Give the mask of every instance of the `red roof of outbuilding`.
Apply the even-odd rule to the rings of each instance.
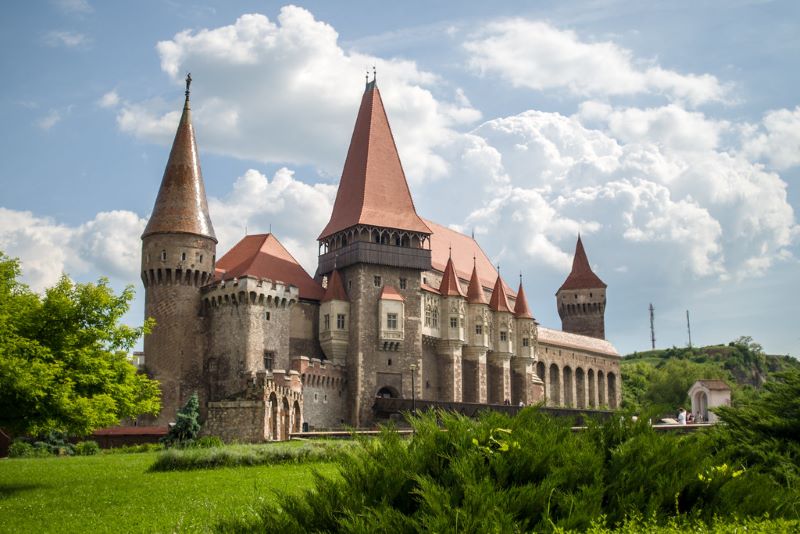
[[[529,308],[524,290],[524,289],[520,280],[520,283],[516,298],[514,313],[517,318],[524,318],[533,319],[533,316]]]
[[[338,270],[334,269],[328,279],[327,287],[323,296],[322,301],[323,302],[334,300],[347,301],[349,300],[340,276]]]
[[[383,287],[380,297],[380,299],[385,300],[390,300],[405,301],[405,298],[392,286],[387,285]]]
[[[167,434],[169,430],[169,426],[118,426],[95,430],[93,433],[94,436],[132,436],[136,435],[141,436],[145,435],[150,436],[162,436]]]
[[[511,309],[507,299],[506,293],[503,289],[505,285],[499,274],[493,289],[491,299],[489,305],[491,310],[505,312],[511,312]]]
[[[187,233],[205,236],[217,241],[208,211],[207,201],[192,121],[188,93],[186,100],[153,210],[142,236],[161,233]]]
[[[321,300],[325,294],[322,286],[312,279],[297,261],[283,246],[272,233],[246,236],[229,251],[217,261],[215,279],[220,280],[226,280],[248,276],[273,280],[296,286],[302,299]]]
[[[465,297],[459,281],[454,269],[454,266],[451,258],[449,258],[445,268],[439,289],[440,294],[444,296],[456,296]]]
[[[374,81],[369,83],[363,95],[343,170],[330,220],[317,239],[323,239],[337,232],[359,224],[407,230],[428,234],[430,230],[416,212],[378,88]]]
[[[599,288],[605,288],[608,286],[591,270],[591,268],[579,234],[573,261],[572,269],[566,280],[558,290],[565,290]]]

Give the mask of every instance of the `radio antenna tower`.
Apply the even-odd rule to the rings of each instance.
[[[691,350],[692,346],[691,332],[690,321],[690,317],[689,312],[687,309],[686,312],[687,325],[688,337],[688,346]]]
[[[655,350],[655,341],[654,318],[654,308],[651,302],[649,308],[650,320],[651,342],[652,349]]]

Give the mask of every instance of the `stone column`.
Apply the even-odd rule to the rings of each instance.
[[[460,340],[439,340],[437,343],[438,372],[440,384],[441,396],[439,400],[449,402],[462,402],[462,345]]]
[[[515,356],[511,358],[512,381],[511,396],[510,398],[512,405],[517,405],[521,402],[528,406],[532,401],[533,370],[532,369],[533,359],[529,357]]]
[[[552,406],[552,402],[550,398],[552,390],[551,391],[550,370],[550,362],[544,361],[543,359],[544,367],[544,388],[545,402],[545,406]]]
[[[487,356],[489,380],[491,384],[490,392],[488,402],[495,404],[503,404],[506,399],[510,401],[511,393],[511,372],[510,365],[511,353],[492,352]]]
[[[487,403],[488,386],[487,381],[487,351],[486,347],[467,346],[462,349],[463,360],[462,365],[462,372],[464,385],[462,393],[462,399],[466,402],[471,402],[483,404]]]

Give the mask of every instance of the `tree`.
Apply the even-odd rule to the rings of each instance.
[[[200,430],[199,415],[199,402],[197,393],[195,391],[183,407],[178,412],[176,418],[176,422],[170,429],[169,434],[162,440],[169,445],[181,445],[186,444],[194,440],[197,436]]]
[[[110,288],[106,279],[100,279],[98,283],[75,284],[65,275],[41,296],[18,281],[21,273],[18,260],[9,258],[0,252],[0,426],[14,433],[40,435],[52,431],[60,431],[75,435],[86,435],[98,428],[118,424],[122,418],[133,418],[142,414],[157,414],[160,408],[160,393],[157,382],[137,372],[126,356],[138,339],[149,330],[151,323],[135,328],[118,323],[133,297],[133,289],[129,286],[119,296]]]

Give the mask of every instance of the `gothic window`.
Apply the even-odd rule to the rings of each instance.
[[[458,318],[454,317],[451,317],[450,320],[450,327],[453,328],[458,328]]]
[[[434,328],[438,328],[438,325],[439,313],[438,309],[434,308],[432,311],[431,326]]]
[[[392,330],[397,330],[397,314],[395,313],[388,313],[387,316],[387,329]]]
[[[337,314],[337,329],[340,330],[344,330],[345,328],[345,315],[343,314]]]
[[[324,330],[326,331],[330,330],[330,316],[329,314],[325,314],[324,317]]]
[[[500,331],[500,341],[504,341],[503,342],[507,341],[507,332],[505,331]]]
[[[430,307],[426,307],[425,312],[424,324],[426,327],[430,327],[432,323],[432,315]]]
[[[523,347],[528,347],[529,345],[529,338],[527,337],[523,337],[522,342]]]
[[[478,335],[482,335],[483,331],[482,325],[480,324],[476,324],[475,327],[475,333]]]
[[[264,363],[264,368],[272,372],[274,364],[274,352],[269,351],[265,351],[263,359]]]
[[[374,276],[374,286],[377,287],[381,287],[382,283],[381,277],[379,276]]]
[[[400,278],[399,281],[399,285],[400,289],[406,289],[407,287],[407,279],[405,278]]]

